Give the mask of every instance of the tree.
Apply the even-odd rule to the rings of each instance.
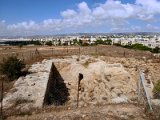
[[[82,45],[83,43],[84,42],[80,39],[79,41],[79,45]]]
[[[152,52],[155,53],[160,53],[160,48],[158,47],[156,47],[152,49]]]
[[[146,46],[142,44],[132,44],[130,47],[130,48],[135,49],[147,51],[151,51],[152,49],[147,46]]]
[[[52,46],[52,44],[53,46],[52,41],[47,41],[45,44],[49,46]]]
[[[96,45],[101,44],[105,44],[105,42],[101,39],[99,39],[95,41],[95,43]]]
[[[102,39],[99,39],[95,41],[96,46],[97,45],[99,44],[106,45],[111,45],[112,43],[112,41],[108,39],[103,41]]]
[[[62,45],[61,40],[59,38],[58,43],[59,46]]]
[[[8,59],[3,59],[3,60],[0,64],[0,70],[1,74],[5,75],[9,80],[10,81],[12,81],[16,79],[22,75],[22,71],[21,71],[24,67],[25,69],[25,63],[19,59],[15,56],[11,56],[11,57],[6,58]]]
[[[32,44],[37,45],[42,45],[40,41],[38,39],[37,41],[33,41]]]
[[[107,39],[105,42],[105,44],[110,45],[112,44],[112,40]]]

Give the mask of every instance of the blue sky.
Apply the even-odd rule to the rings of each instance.
[[[11,35],[9,36],[22,35],[31,35],[48,34],[67,33],[90,32],[160,32],[160,0],[0,0],[0,36]]]

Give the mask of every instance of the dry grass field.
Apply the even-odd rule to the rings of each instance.
[[[51,107],[42,108],[44,109],[42,110],[34,110],[34,112],[32,111],[29,113],[25,115],[22,114],[18,116],[12,116],[7,118],[7,120],[99,120],[97,119],[102,120],[159,120],[159,117],[152,113],[145,113],[144,110],[143,106],[139,105],[131,104],[105,104],[107,105],[89,106],[81,108],[76,109],[78,108],[62,107],[57,107],[57,108],[49,106]]]
[[[121,47],[113,46],[108,46],[104,45],[106,46],[85,46],[87,47],[72,46],[24,46],[21,48],[17,46],[0,46],[0,63],[5,58],[9,56],[15,55],[19,58],[25,61],[25,62],[27,66],[28,67],[33,64],[33,63],[42,61],[43,59],[58,58],[56,57],[63,58],[64,56],[79,55],[91,55],[96,57],[99,56],[106,56],[102,59],[107,62],[113,63],[114,62],[124,64],[122,65],[126,68],[130,73],[136,64],[137,64],[138,67],[142,68],[149,69],[149,71],[153,76],[157,76],[153,79],[157,80],[159,76],[160,68],[158,67],[160,64],[160,58],[155,58],[150,52],[135,50],[126,49]],[[80,120],[84,119],[88,120],[93,119],[105,119],[106,115],[111,117],[109,119],[115,120],[119,119],[121,120],[125,119],[125,115],[121,114],[118,116],[115,115],[119,113],[119,111],[114,111],[114,109],[119,109],[116,107],[124,107],[125,111],[124,110],[124,114],[128,114],[127,110],[133,109],[133,115],[128,115],[130,116],[126,119],[143,119],[141,120],[150,119],[158,119],[154,117],[149,117],[144,113],[143,112],[144,108],[142,107],[137,107],[136,105],[120,106],[122,105],[113,106],[109,106],[108,108],[107,104],[104,108],[104,106],[100,108],[97,107],[95,110],[91,107],[92,108],[84,108],[86,109],[86,113],[82,113],[83,109],[82,108],[75,111],[74,109],[69,110],[68,106],[64,111],[64,107],[61,111],[63,112],[61,113],[52,110],[46,113],[44,111],[46,110],[39,112],[41,113],[34,113],[37,115],[32,116],[28,117],[30,116],[25,117],[26,120],[30,119],[31,120],[33,119],[36,120],[38,116],[42,119],[50,120],[51,119],[67,119]],[[14,83],[14,80],[13,82],[9,82],[5,81],[4,84],[4,94],[9,91],[12,87]],[[24,117],[12,117],[8,119],[10,119],[14,120],[18,119],[19,120],[24,119]],[[112,115],[105,114],[106,108],[111,114]],[[112,109],[111,112],[109,107],[113,107],[113,111]],[[2,78],[0,78],[0,83],[2,80]],[[1,83],[0,84],[0,88],[2,88]],[[48,117],[48,115],[51,115],[51,117]],[[98,112],[94,111],[96,110],[100,112]],[[139,114],[136,112],[139,111]],[[54,114],[56,115],[54,117],[53,114]],[[63,114],[62,118],[61,114]],[[98,115],[101,114],[101,116]],[[123,62],[126,61],[128,62]],[[1,89],[0,92],[1,94]],[[95,116],[92,115],[94,114]]]
[[[106,46],[88,46],[84,47],[74,46],[50,46],[24,46],[20,48],[19,46],[0,46],[0,62],[4,60],[3,59],[8,57],[9,56],[15,55],[19,58],[23,60],[24,60],[27,65],[30,65],[34,63],[42,60],[46,58],[59,57],[74,55],[89,55],[100,56],[117,57],[124,58],[122,57],[129,58],[135,58],[140,59],[145,57],[146,58],[153,58],[152,54],[150,52],[134,50],[131,50],[119,47],[113,46],[109,46],[104,45]],[[9,90],[12,86],[14,82],[10,83],[6,83],[5,81],[4,86],[5,86],[4,89],[5,92]],[[1,78],[0,76],[0,80],[1,82]],[[0,86],[1,88],[1,83]]]
[[[20,48],[21,47],[15,46],[0,46],[0,51],[1,59],[2,61],[3,57],[6,57],[10,55],[16,55],[23,59],[27,61],[29,59],[34,59],[38,56],[45,57],[59,56],[80,54],[87,55],[100,55],[114,57],[129,57],[140,58],[144,57],[151,58],[152,56],[153,55],[149,52],[136,50],[131,50],[120,47],[106,45],[104,46],[100,45],[102,46],[88,46],[84,47],[72,46],[56,46],[52,47],[46,46],[24,46]],[[38,53],[36,52],[38,51]],[[37,51],[36,50],[37,48]]]
[[[121,58],[125,58],[148,59],[154,59],[154,61],[159,62],[159,58],[158,60],[153,57],[152,53],[144,51],[135,50],[131,50],[120,47],[107,45],[100,45],[98,46],[88,46],[84,47],[74,46],[24,46],[20,48],[19,46],[0,46],[0,62],[2,61],[9,56],[15,55],[19,58],[23,60],[24,60],[27,65],[28,66],[36,62],[42,61],[44,59],[55,57],[60,57],[74,55],[88,55],[99,56],[116,57]],[[7,92],[12,86],[14,82],[9,83],[4,82],[4,91]],[[0,82],[2,78],[0,76]],[[1,88],[1,83],[0,86]]]

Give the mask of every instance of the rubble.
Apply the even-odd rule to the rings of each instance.
[[[90,104],[95,104],[118,103],[127,103],[131,101],[137,97],[137,82],[139,78],[139,72],[141,68],[146,72],[147,80],[150,80],[152,84],[153,75],[151,70],[144,61],[138,61],[133,58],[128,59],[126,58],[113,58],[109,57],[81,56],[76,56],[66,57],[62,59],[59,58],[55,59],[43,60],[42,62],[38,63],[32,65],[29,70],[30,74],[24,77],[20,77],[15,83],[13,88],[5,96],[3,102],[5,108],[9,108],[15,105],[20,108],[28,109],[30,106],[35,107],[43,107],[44,98],[46,93],[47,85],[52,66],[53,62],[59,73],[64,80],[65,85],[68,89],[69,94],[69,98],[67,104],[72,106],[76,106],[77,97],[77,93],[78,77],[79,73],[82,73],[84,77],[80,83],[79,100],[79,106],[86,106]],[[157,79],[159,74],[157,74],[155,79]]]
[[[24,77],[20,77],[15,83],[13,87],[10,91],[10,92],[6,94],[3,100],[4,109],[13,108],[17,107],[18,110],[18,108],[25,109],[29,109],[32,107],[42,107],[43,105],[43,101],[45,94],[47,83],[49,78],[50,70],[52,65],[52,61],[50,60],[45,60],[40,63],[34,64],[30,67],[29,72],[31,74],[29,74]]]

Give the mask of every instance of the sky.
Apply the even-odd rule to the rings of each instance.
[[[77,33],[102,33],[125,32],[160,32],[160,0],[0,0],[0,36],[13,36],[22,35],[26,36],[37,35],[52,35],[56,34]]]

